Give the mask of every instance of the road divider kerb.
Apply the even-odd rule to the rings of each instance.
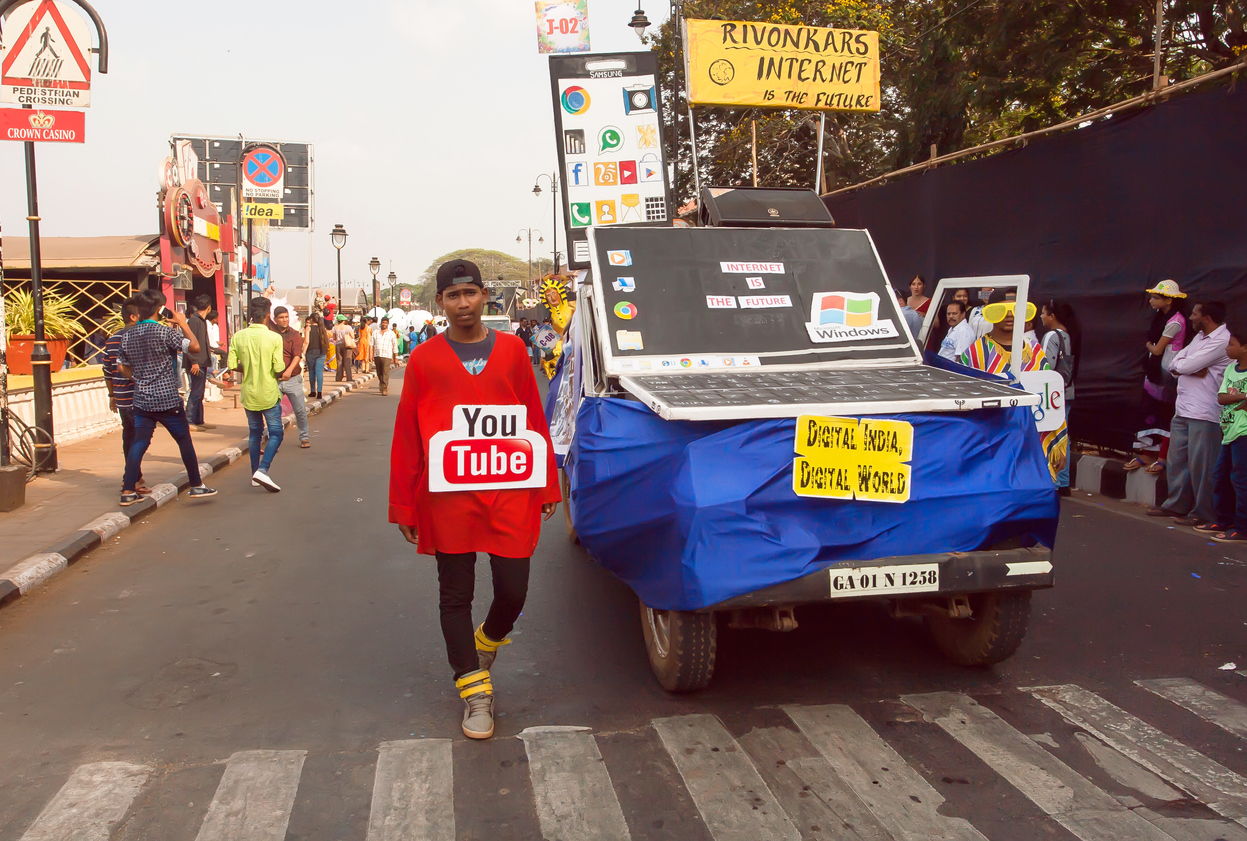
[[[136,520],[176,499],[190,487],[189,479],[184,471],[167,481],[153,485],[151,494],[124,510],[107,512],[55,541],[42,552],[31,555],[0,574],[0,607],[14,601],[45,583],[50,578],[63,571],[109,539],[116,537]],[[236,445],[221,449],[200,464],[201,476],[206,477],[239,460],[248,449],[249,445],[245,440]],[[352,382],[337,384],[345,387],[332,391],[324,398],[308,402],[308,409],[318,411],[347,393],[375,381],[375,374],[366,374]],[[283,415],[283,428],[295,423],[295,414]]]

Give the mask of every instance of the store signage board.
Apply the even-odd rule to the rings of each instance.
[[[880,111],[880,57],[878,32],[750,22],[688,19],[684,21],[688,99],[693,106],[711,105],[837,111]]]
[[[62,142],[81,143],[85,141],[85,113],[77,111],[55,111],[3,108],[0,112],[0,140],[31,142]]]
[[[90,103],[91,73],[87,58],[91,43],[88,23],[75,4],[66,0],[33,0],[11,9],[3,23],[3,39],[0,43],[0,102],[39,107],[88,107]]]
[[[539,54],[588,52],[590,48],[588,21],[587,0],[535,0]]]
[[[262,199],[279,200],[283,197],[286,166],[284,159],[278,150],[271,146],[262,145],[253,147],[245,152],[241,160],[242,194],[244,199]]]
[[[590,258],[585,229],[591,226],[670,226],[673,214],[662,135],[662,101],[658,90],[656,57],[652,52],[550,56],[550,74],[564,213],[569,246],[567,265],[575,270],[589,267]]]
[[[280,220],[284,218],[284,206],[278,203],[245,203],[243,207],[242,217],[245,219],[260,220]]]

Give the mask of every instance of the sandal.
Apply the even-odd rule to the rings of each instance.
[[[1247,542],[1247,533],[1241,532],[1237,530],[1230,530],[1230,531],[1213,534],[1210,538],[1217,542],[1227,543],[1234,542]]]
[[[1133,457],[1122,466],[1125,471],[1131,471],[1139,469],[1145,466],[1143,461],[1137,457]]]
[[[1159,460],[1159,459],[1143,469],[1147,473],[1155,475],[1158,474],[1163,473],[1165,469],[1165,464],[1164,460]]]
[[[1225,532],[1233,529],[1228,524],[1213,522],[1202,522],[1194,525],[1193,527],[1195,531],[1205,533],[1210,533]]]
[[[302,440],[299,444],[300,448],[310,448],[311,446],[310,441],[306,440]]]

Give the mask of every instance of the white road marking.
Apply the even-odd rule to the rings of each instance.
[[[1075,685],[1044,686],[1025,689],[1070,722],[1091,733],[1101,740],[1202,802],[1217,813],[1247,825],[1247,779],[1167,735],[1091,692]]]
[[[1173,841],[1169,836],[1129,810],[1002,719],[967,696],[959,693],[938,692],[927,694],[902,696],[902,700],[914,707],[971,751],[1041,809],[1082,841]]]
[[[839,776],[896,839],[925,839],[929,841],[986,841],[985,837],[964,819],[944,816],[938,812],[944,798],[872,729],[868,723],[845,705],[785,706],[784,710]]]
[[[629,841],[631,837],[610,777],[593,735],[578,728],[534,728],[520,733],[529,761],[529,770],[543,838],[573,841]]]
[[[1197,682],[1182,678],[1163,678],[1134,681],[1140,686],[1188,710],[1240,738],[1247,739],[1247,706]]]
[[[1133,810],[1141,816],[1170,835],[1176,841],[1247,841],[1247,830],[1234,823],[1222,820],[1191,818],[1177,818],[1165,816],[1142,807],[1138,807]]]
[[[307,751],[256,750],[235,753],[228,760],[220,783],[196,839],[203,841],[284,841]]]
[[[446,738],[383,742],[379,747],[367,837],[367,841],[455,841],[455,824],[453,794],[452,742]]]
[[[151,767],[120,762],[99,762],[78,767],[21,838],[20,841],[108,841],[112,827],[123,818],[151,773]]]
[[[718,719],[711,715],[702,714],[655,719],[652,724],[680,774],[705,824],[716,841],[800,841],[800,835],[749,758]]]
[[[1095,738],[1078,730],[1074,735],[1077,740],[1097,764],[1120,784],[1148,798],[1163,801],[1174,801],[1186,799],[1186,795],[1165,783],[1159,777]]]

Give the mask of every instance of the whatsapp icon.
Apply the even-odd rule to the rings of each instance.
[[[618,151],[623,146],[623,134],[619,128],[612,126],[607,126],[602,128],[599,134],[599,153],[605,153]]]

